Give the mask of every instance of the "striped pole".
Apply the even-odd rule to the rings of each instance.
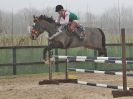
[[[100,60],[121,60],[123,58],[119,57],[96,57],[82,56],[54,56],[55,58],[60,59],[82,59],[86,60],[87,59]],[[128,58],[125,59],[127,60],[133,60],[133,58],[132,57],[128,57]]]
[[[84,72],[89,73],[95,73],[102,74],[115,75],[122,75],[122,72],[118,72],[110,71],[104,71],[92,70],[82,69],[68,68],[69,71]],[[127,76],[133,76],[133,74],[127,74]]]
[[[77,58],[79,59],[72,58],[68,58],[67,61],[67,62],[89,62],[102,63],[111,63],[118,64],[122,64],[122,60],[101,60],[87,59],[81,59]],[[58,63],[62,63],[66,62],[66,60],[62,59],[64,60],[59,60],[58,58],[57,61],[55,57],[54,61],[56,61]],[[133,64],[133,61],[126,61],[126,64]]]
[[[111,85],[96,83],[91,83],[84,81],[77,81],[77,84],[86,85],[90,86],[94,86],[98,87],[107,88],[116,89],[123,90],[123,86],[119,86]],[[129,90],[129,87],[126,88]]]

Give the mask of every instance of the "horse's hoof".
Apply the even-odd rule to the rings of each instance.
[[[44,60],[45,65],[46,64],[50,64],[49,60]]]
[[[51,62],[55,62],[55,58],[53,57],[51,58],[50,59]]]
[[[47,60],[43,60],[44,64],[47,64]]]
[[[54,64],[55,63],[55,59],[54,58],[50,58],[50,61],[49,59],[45,59],[43,60],[44,64]]]

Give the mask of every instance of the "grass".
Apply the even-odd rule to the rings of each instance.
[[[120,34],[116,34],[112,33],[114,34],[105,34],[106,39],[106,43],[121,43],[121,35]],[[126,36],[125,35],[126,43],[133,43],[133,37],[132,39],[133,35],[132,33],[128,33],[130,34],[125,34]]]
[[[31,40],[30,36],[28,35],[18,35],[18,34],[13,36],[13,37],[10,35],[3,34],[3,36],[1,33],[0,38],[0,46],[13,46],[11,45],[18,46],[30,46],[35,45],[33,46],[42,45],[46,45],[47,43],[47,37],[43,35],[41,36],[36,40]]]
[[[37,40],[31,40],[30,36],[25,34],[26,35],[18,35],[18,34],[13,36],[13,37],[10,35],[4,34],[0,34],[0,46],[13,46],[11,45],[18,46],[29,46],[33,45],[36,46],[40,45],[44,45],[48,44],[47,40],[47,36],[45,35],[43,35],[39,36]],[[105,34],[106,39],[106,43],[119,43],[121,42],[120,37],[121,39],[121,35],[117,33],[118,34],[111,33],[109,34]],[[129,43],[133,43],[133,34],[131,33],[127,33],[126,36],[126,42]]]

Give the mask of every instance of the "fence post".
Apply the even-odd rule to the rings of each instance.
[[[127,91],[127,82],[126,69],[126,54],[125,41],[125,29],[123,28],[122,27],[121,32],[122,46],[122,63],[123,77],[123,90],[126,91]]]
[[[12,50],[13,50],[13,64],[12,62],[13,66],[12,64],[13,68],[13,75],[16,75],[16,48],[14,46]]]
[[[59,64],[57,63],[55,63],[55,72],[59,72]],[[55,49],[55,55],[58,56],[58,49]]]
[[[125,30],[123,27],[121,30],[121,39],[122,53],[122,70],[123,76],[122,74],[123,82],[123,90],[116,90],[112,91],[113,97],[114,97],[117,98],[115,97],[129,96],[133,96],[133,88],[129,88],[131,89],[127,90],[127,82],[126,69],[126,50],[125,37]]]
[[[94,50],[94,57],[97,57],[97,50]],[[97,70],[97,63],[94,62],[94,69]]]

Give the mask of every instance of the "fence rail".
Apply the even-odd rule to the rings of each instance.
[[[0,49],[11,49],[15,48],[16,49],[20,49],[33,48],[45,48],[46,46],[47,45],[43,46],[0,46]]]
[[[119,43],[117,44],[113,43],[115,44],[111,43],[113,44],[106,44],[106,46],[121,46],[121,44]],[[126,46],[133,46],[133,43],[126,43]]]

